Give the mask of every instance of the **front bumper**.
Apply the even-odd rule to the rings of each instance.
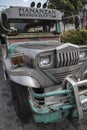
[[[35,106],[31,100],[30,99],[29,103],[31,107],[33,114],[33,116],[35,123],[48,123],[61,122],[62,121],[69,116],[70,112],[71,109],[74,108],[74,105],[70,105],[58,107],[60,106],[57,105],[55,110],[55,106],[49,106],[51,107],[47,106],[49,107],[44,109],[45,108],[41,108],[41,109]]]
[[[49,103],[51,104],[46,104],[46,101],[43,105],[39,105],[40,100],[35,100],[37,99],[44,98],[52,97],[53,96],[57,96],[57,94],[60,98],[61,101],[61,95],[70,94],[71,92],[71,90],[63,90],[50,92],[41,94],[36,94],[35,91],[34,93],[30,87],[30,91],[29,89],[31,96],[30,94],[29,104],[31,108],[33,114],[33,118],[36,124],[37,123],[49,123],[60,122],[64,120],[64,119],[69,117],[71,110],[73,109],[75,117],[74,115],[74,119],[76,119],[78,115],[76,109],[76,105],[74,103],[70,102],[62,102],[64,101]],[[70,96],[69,101],[71,98]],[[33,98],[37,98],[35,99]]]

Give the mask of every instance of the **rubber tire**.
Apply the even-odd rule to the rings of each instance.
[[[15,109],[16,112],[21,121],[23,121],[25,123],[29,122],[29,118],[31,114],[30,115],[31,111],[30,113],[29,101],[28,103],[29,98],[28,100],[29,94],[27,90],[27,87],[23,86],[20,85],[13,82],[9,83],[11,84],[11,89],[13,100],[14,105]]]
[[[33,91],[38,94],[44,94],[44,88],[33,88]],[[39,105],[44,105],[45,99],[43,98],[35,98],[38,102],[39,100]],[[40,103],[40,101],[41,101],[41,102]]]

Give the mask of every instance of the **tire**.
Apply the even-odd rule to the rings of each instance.
[[[11,89],[13,100],[14,105],[15,109],[16,112],[21,121],[24,121],[22,122],[27,123],[29,121],[30,113],[30,109],[28,101],[29,94],[26,87],[20,85],[15,83],[11,82]]]
[[[44,94],[44,88],[33,88],[33,91],[38,94]],[[35,98],[39,103],[39,105],[44,105],[45,99],[43,98]]]

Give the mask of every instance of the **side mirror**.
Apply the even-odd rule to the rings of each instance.
[[[6,34],[11,31],[9,28],[9,24],[7,16],[4,12],[0,12],[0,34]]]

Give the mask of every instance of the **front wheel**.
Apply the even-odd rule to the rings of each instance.
[[[29,103],[28,102],[29,98],[28,100],[29,94],[26,87],[20,85],[13,82],[11,82],[11,88],[13,100],[14,105],[15,109],[15,110],[17,114],[21,121],[22,120],[24,122],[28,122],[30,115]]]

